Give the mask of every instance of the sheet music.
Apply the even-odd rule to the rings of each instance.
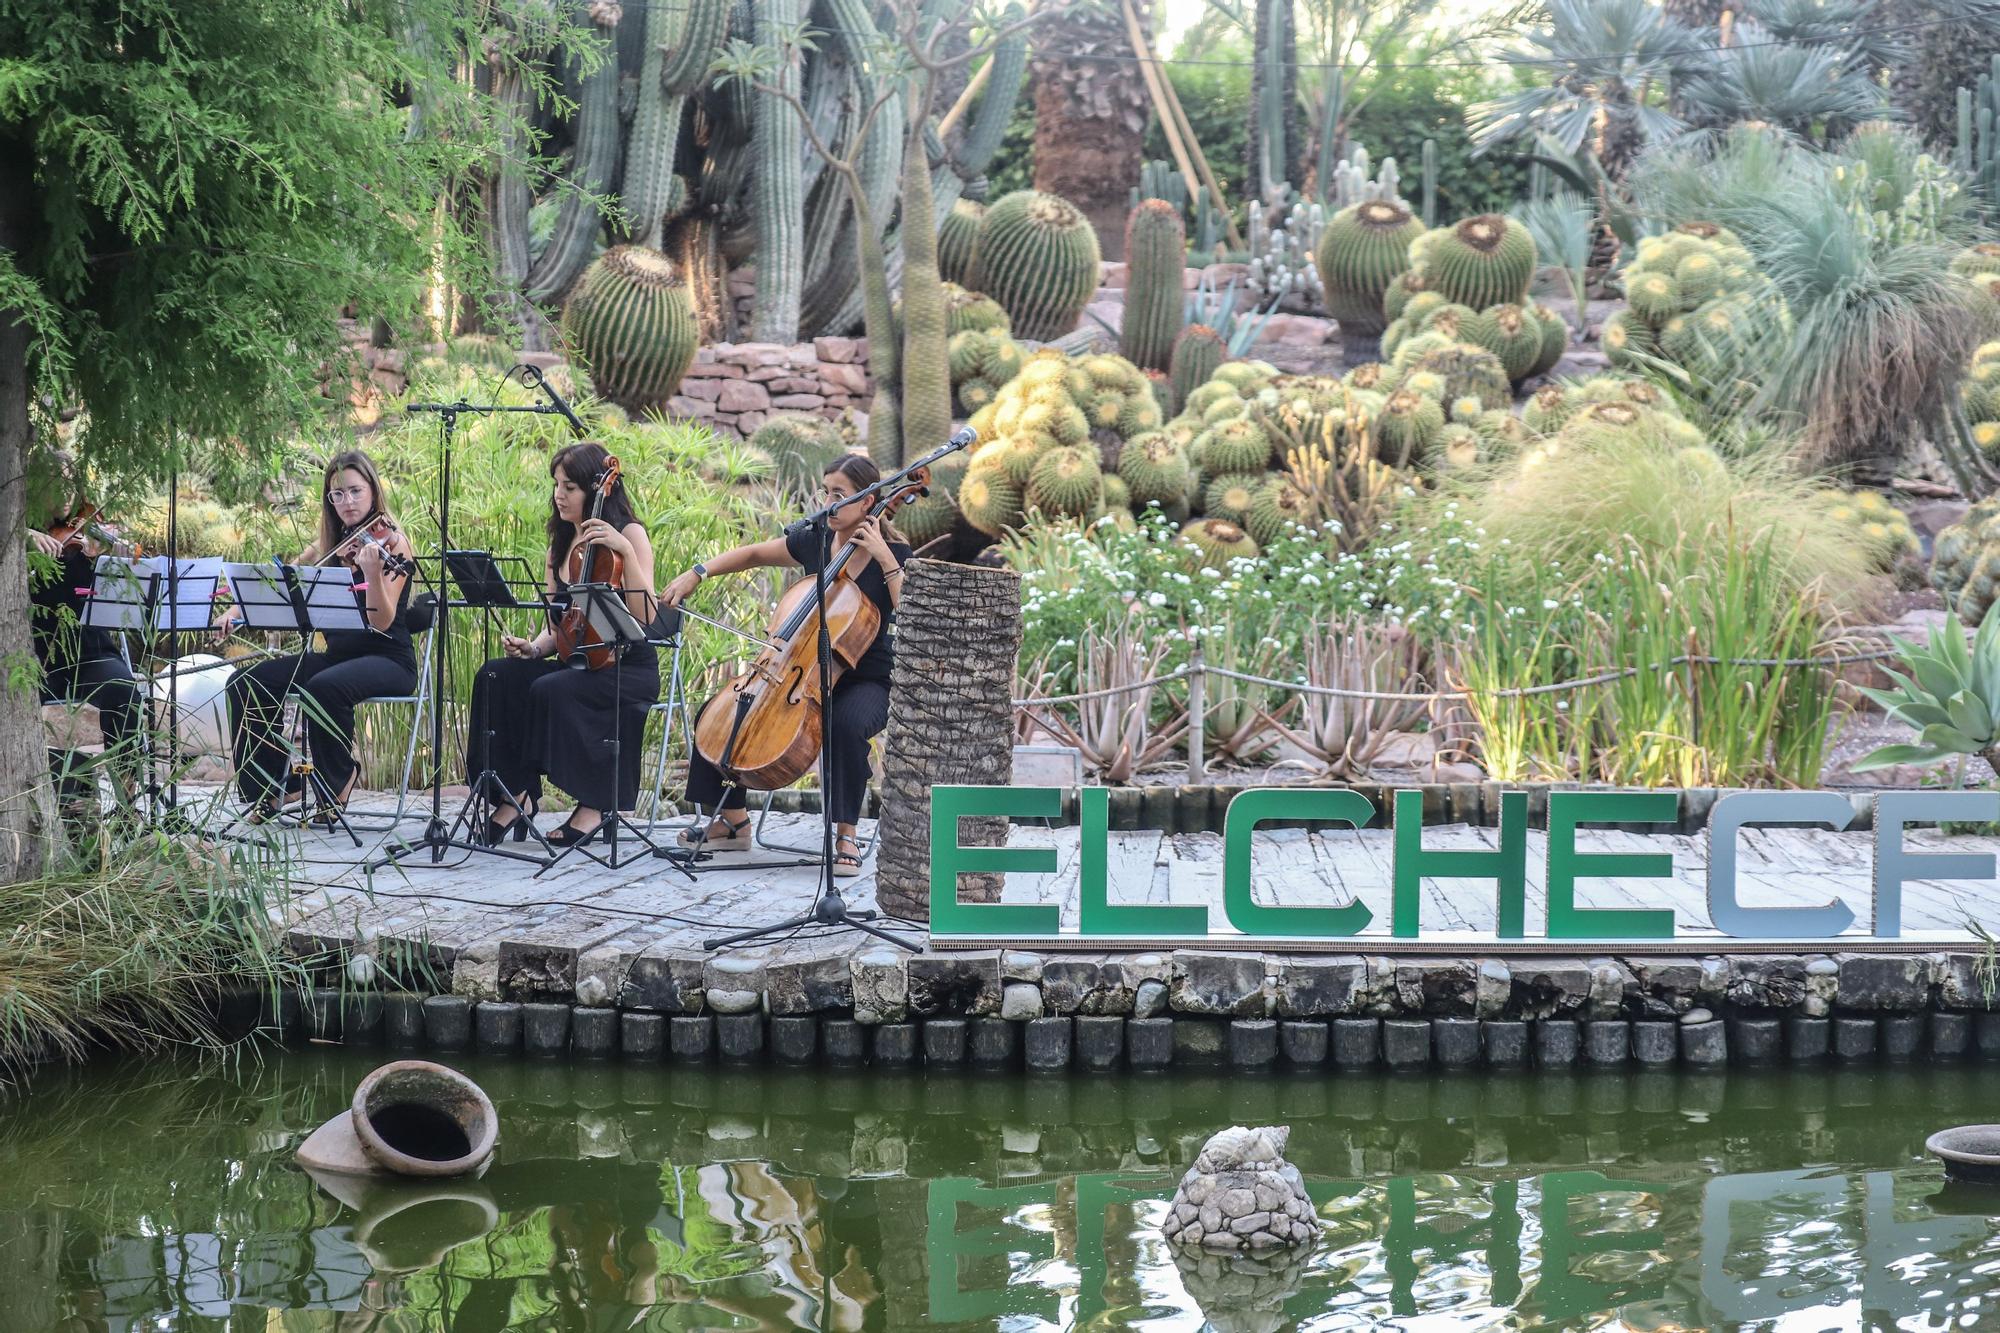
[[[90,627],[136,631],[202,631],[209,627],[213,614],[213,603],[224,562],[216,557],[171,559],[161,556],[134,558],[105,555],[97,558],[93,590],[80,621]],[[148,592],[156,598],[152,625],[146,622]]]
[[[362,612],[356,596],[353,572],[343,565],[296,567],[311,628],[322,631],[360,631],[372,628]]]
[[[573,604],[579,603],[584,607],[587,621],[603,643],[634,643],[646,639],[646,631],[627,608],[622,589],[615,589],[611,584],[581,584],[570,587]]]
[[[273,562],[257,563],[224,563],[222,571],[244,626],[253,630],[292,632],[300,630],[299,621],[284,574],[285,566]]]

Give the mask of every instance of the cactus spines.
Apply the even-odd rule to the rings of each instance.
[[[1079,446],[1061,446],[1043,453],[1030,472],[1026,493],[1027,502],[1046,516],[1090,517],[1099,508],[1102,492],[1102,473],[1095,449]]]
[[[1542,345],[1530,375],[1547,374],[1561,361],[1569,346],[1570,332],[1568,324],[1557,312],[1545,305],[1538,303],[1529,308],[1541,329]]]
[[[1424,230],[1405,206],[1393,200],[1370,200],[1339,211],[1329,221],[1315,257],[1329,312],[1343,328],[1362,335],[1379,334],[1385,325],[1384,303],[1391,285],[1409,266],[1409,245]]]
[[[985,210],[980,203],[960,198],[942,219],[938,237],[938,257],[940,273],[946,282],[966,286],[970,276],[975,270],[979,229]]]
[[[1452,301],[1479,310],[1503,303],[1523,301],[1534,272],[1536,255],[1533,239],[1521,223],[1499,214],[1484,214],[1463,220],[1450,228],[1430,232],[1423,254],[1423,271],[1430,284]]]
[[[1262,474],[1221,475],[1209,481],[1204,488],[1203,507],[1208,516],[1223,519],[1239,524],[1246,520],[1256,493],[1264,479]]]
[[[1080,210],[1061,197],[1025,189],[1005,196],[989,206],[980,226],[975,276],[971,285],[993,297],[1008,311],[1016,337],[1046,342],[1072,331],[1098,285],[1100,253],[1096,234]]]
[[[803,277],[804,229],[803,131],[785,96],[796,98],[800,93],[803,59],[797,47],[779,40],[805,19],[803,0],[764,0],[757,8],[756,31],[759,44],[781,50],[782,58],[768,77],[776,92],[758,94],[754,101],[753,145],[758,167],[754,174],[752,215],[757,251],[752,336],[758,341],[788,344],[797,341]]]
[[[950,281],[943,284],[948,333],[953,335],[967,331],[997,331],[1004,334],[1010,331],[1010,323],[1005,312],[998,303],[982,293],[966,289]]]
[[[1518,383],[1533,373],[1543,353],[1545,340],[1543,324],[1524,307],[1509,303],[1485,312],[1485,319],[1480,331],[1485,337],[1475,339],[1498,357],[1510,381]]]
[[[1383,315],[1386,321],[1394,321],[1404,316],[1412,299],[1419,294],[1432,291],[1432,286],[1425,276],[1413,270],[1401,273],[1390,282],[1385,290],[1383,301]]]
[[[1310,496],[1287,474],[1274,474],[1256,491],[1243,526],[1260,547],[1268,547],[1283,538],[1293,526],[1310,527],[1317,523],[1320,516]]]
[[[1271,440],[1263,428],[1245,416],[1224,421],[1206,433],[1205,440],[1200,446],[1203,468],[1211,475],[1260,473],[1270,465],[1272,453]]]
[[[1117,474],[1126,485],[1133,508],[1142,509],[1149,503],[1158,503],[1164,508],[1174,504],[1184,504],[1189,482],[1189,466],[1184,452],[1163,432],[1147,432],[1128,440],[1119,455]]]
[[[633,412],[662,407],[675,392],[695,353],[698,340],[694,311],[686,289],[669,258],[642,246],[620,246],[607,251],[584,272],[565,309],[562,322],[566,337],[589,369],[598,394]]]
[[[1021,488],[997,467],[973,466],[965,475],[956,498],[961,513],[972,526],[988,536],[998,538],[1007,530],[1018,526],[1022,517],[1023,494]]]
[[[913,548],[920,548],[949,534],[962,516],[952,495],[934,487],[929,493],[915,502],[899,509],[895,521],[899,532]]]
[[[772,416],[750,436],[748,443],[771,457],[779,484],[794,493],[804,493],[819,484],[827,465],[846,452],[846,444],[833,424],[819,417],[787,412]]]
[[[901,424],[906,454],[910,448],[927,451],[951,435],[952,389],[945,350],[948,334],[943,284],[937,269],[936,230],[933,219],[930,169],[922,152],[906,153],[902,190],[903,306],[902,355],[900,359]]]
[[[1259,544],[1245,530],[1234,522],[1220,517],[1210,517],[1188,521],[1181,530],[1180,539],[1194,550],[1204,566],[1226,570],[1231,562],[1238,559],[1255,558],[1259,553]]]
[[[1649,323],[1656,326],[1685,309],[1679,286],[1671,273],[1651,272],[1639,276],[1629,282],[1628,301],[1632,312]]]
[[[1120,351],[1141,369],[1168,369],[1174,341],[1184,322],[1183,276],[1186,264],[1185,230],[1180,211],[1164,200],[1142,200],[1130,213],[1125,242],[1127,281],[1120,331]]]
[[[1407,467],[1422,461],[1436,445],[1445,424],[1444,411],[1437,401],[1405,389],[1392,393],[1375,419],[1380,457],[1393,466]]]
[[[1225,358],[1226,349],[1217,330],[1203,324],[1190,324],[1176,338],[1170,361],[1166,393],[1168,401],[1162,404],[1163,410],[1177,416],[1184,408],[1195,389],[1208,381]]]
[[[1601,345],[1611,365],[1618,367],[1635,367],[1641,364],[1640,357],[1657,356],[1659,349],[1653,331],[1631,309],[1616,311],[1604,324],[1600,338]]]

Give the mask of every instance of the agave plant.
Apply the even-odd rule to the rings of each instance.
[[[1405,700],[1302,693],[1298,720],[1288,725],[1267,712],[1266,719],[1275,730],[1320,764],[1326,777],[1362,779],[1392,733],[1409,729],[1427,713],[1424,699]],[[1423,646],[1405,627],[1375,623],[1356,617],[1334,617],[1307,636],[1305,647],[1305,683],[1312,686],[1382,694],[1421,694],[1425,689]]]
[[[1469,117],[1475,142],[1481,149],[1546,132],[1569,154],[1587,146],[1612,179],[1622,181],[1641,148],[1677,134],[1683,122],[1651,99],[1671,78],[1673,62],[1694,45],[1691,35],[1650,0],[1550,0],[1548,28],[1523,35],[1524,48],[1501,58],[1536,70],[1536,84],[1474,107]]]
[[[1862,693],[1882,708],[1887,716],[1918,731],[1916,743],[1882,746],[1852,765],[1855,773],[1901,765],[1934,763],[1955,757],[1978,756],[2000,772],[2000,616],[1989,610],[1970,647],[1956,613],[1947,613],[1945,624],[1932,630],[1925,645],[1894,637],[1891,641],[1904,671],[1883,668],[1898,688],[1891,690],[1861,689]]]
[[[1119,692],[1077,702],[1075,725],[1046,705],[1022,711],[1022,736],[1032,727],[1077,750],[1105,783],[1126,783],[1144,769],[1162,760],[1181,740],[1189,727],[1185,707],[1157,725],[1151,710],[1158,687],[1147,682],[1165,674],[1164,661],[1170,645],[1162,639],[1150,642],[1141,626],[1129,620],[1101,632],[1087,629],[1076,646],[1076,675],[1080,693]],[[1036,682],[1047,681],[1052,675],[1043,663],[1031,674]],[[1031,684],[1026,696],[1032,700],[1040,688]]]

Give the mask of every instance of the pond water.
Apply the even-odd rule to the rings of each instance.
[[[0,1107],[0,1331],[398,1330],[987,1329],[1718,1328],[1797,1329],[2000,1327],[2000,1196],[1946,1186],[1921,1143],[1939,1125],[1999,1119],[2000,1068],[1978,1066],[1554,1075],[1083,1078],[661,1069],[467,1062],[502,1114],[501,1155],[483,1180],[337,1201],[291,1163],[291,1148],[346,1102],[374,1057],[311,1051],[232,1069],[170,1062],[126,1063],[46,1076]],[[1312,1252],[1240,1267],[1175,1257],[1156,1232],[1174,1185],[1207,1135],[1230,1124],[1285,1123],[1325,1228]]]

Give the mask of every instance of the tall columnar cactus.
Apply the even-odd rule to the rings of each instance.
[[[804,210],[803,135],[799,119],[778,93],[760,92],[755,99],[754,144],[757,166],[753,179],[752,215],[756,242],[756,284],[751,336],[757,341],[789,344],[797,340],[803,279]],[[757,9],[757,34],[760,45],[777,47],[787,55],[766,78],[781,93],[796,98],[801,92],[802,58],[796,47],[778,41],[804,20],[805,0],[763,0]]]
[[[948,324],[943,283],[938,271],[936,231],[932,211],[931,174],[923,152],[906,152],[902,199],[903,238],[903,349],[900,384],[903,463],[945,442],[952,432],[952,389],[947,352]]]
[[[675,174],[675,159],[687,98],[699,88],[728,28],[730,0],[686,0],[678,5],[646,5],[637,20],[643,24],[646,51],[637,79],[638,96],[632,113],[621,198],[634,242],[656,249],[664,248],[664,228],[688,205],[688,185]]]
[[[564,310],[563,330],[577,356],[588,366],[598,394],[633,412],[662,407],[674,393],[694,356],[698,340],[694,312],[685,287],[671,261],[657,251],[637,246],[621,246],[608,251],[586,270]]]
[[[1209,380],[1224,359],[1226,350],[1222,339],[1215,329],[1203,324],[1191,324],[1182,330],[1173,345],[1166,392],[1171,401],[1162,405],[1167,416],[1178,415],[1185,407],[1189,394]]]
[[[1145,200],[1132,210],[1126,231],[1127,283],[1120,332],[1121,353],[1143,369],[1168,370],[1175,340],[1185,321],[1183,285],[1186,257],[1184,225],[1179,210],[1162,200]]]
[[[965,287],[976,265],[978,233],[985,209],[982,205],[973,201],[961,199],[942,218],[938,236],[938,254],[940,274],[945,281]]]
[[[1074,330],[1098,283],[1100,255],[1097,235],[1081,212],[1061,197],[1025,189],[1005,196],[989,207],[979,232],[977,268],[972,286],[995,298],[1008,311],[1016,337],[1046,342]]]
[[[1328,311],[1339,323],[1344,334],[1378,335],[1384,327],[1383,299],[1392,281],[1410,267],[1409,246],[1425,230],[1400,201],[1373,200],[1342,209],[1328,222],[1316,259]]]
[[[1959,88],[1957,92],[1956,119],[1956,141],[1953,152],[1954,165],[1990,219],[2000,216],[2000,55],[1994,55],[1990,72],[1980,74],[1975,89]]]
[[[1532,237],[1519,221],[1497,214],[1485,214],[1466,219],[1452,227],[1431,232],[1424,242],[1422,269],[1432,288],[1451,301],[1480,311],[1503,303],[1523,303],[1535,269],[1536,251]]]

